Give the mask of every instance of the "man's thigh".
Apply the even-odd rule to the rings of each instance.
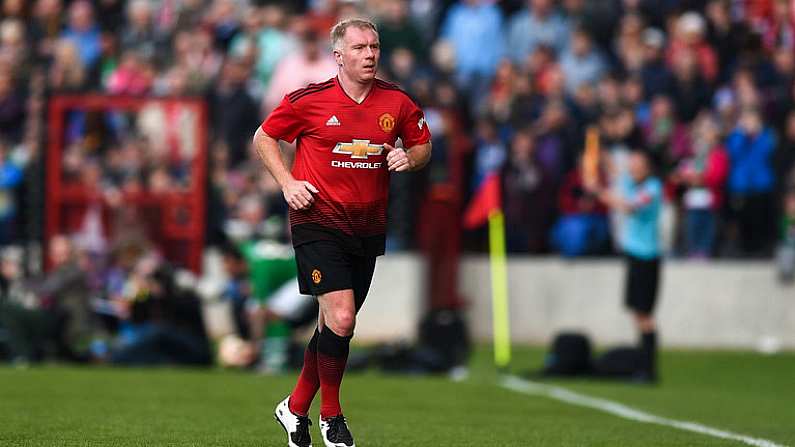
[[[355,309],[357,313],[361,309],[368,294],[371,285],[375,267],[376,257],[354,257],[353,262],[352,277],[353,289],[353,293],[355,301]]]
[[[337,243],[330,241],[316,241],[301,245],[295,248],[295,253],[298,275],[299,290],[301,294],[319,297],[330,292],[348,289],[352,290],[354,285],[353,276],[353,264],[350,256]]]
[[[339,303],[347,301],[348,291],[356,312],[361,308],[368,293],[374,272],[376,257],[368,257],[356,256],[349,253],[333,241],[317,241],[298,246],[295,250],[298,270],[298,281],[300,293],[320,297],[328,296],[328,299],[321,300],[321,311],[325,312],[324,308],[328,310],[339,307]],[[322,301],[328,301],[325,306]]]

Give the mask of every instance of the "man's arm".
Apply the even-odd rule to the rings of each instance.
[[[635,209],[632,203],[631,203],[620,196],[607,189],[602,189],[597,191],[597,197],[606,205],[610,208],[625,213],[632,213]]]
[[[289,206],[295,210],[306,209],[310,207],[314,200],[313,193],[319,193],[316,187],[307,181],[297,180],[292,176],[285,163],[278,141],[264,132],[260,126],[256,131],[253,138],[253,142],[257,152],[267,169],[275,179],[282,189],[284,197]]]
[[[430,159],[432,147],[431,142],[416,145],[406,149],[396,148],[388,144],[384,144],[385,149],[388,151],[387,156],[387,164],[389,170],[398,172],[419,170],[426,166]]]
[[[642,191],[632,198],[624,197],[607,189],[602,189],[597,192],[599,199],[609,207],[618,211],[629,214],[637,212],[641,212],[654,202],[656,193],[652,190],[646,190]]]

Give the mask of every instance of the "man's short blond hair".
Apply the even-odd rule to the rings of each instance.
[[[331,29],[331,40],[332,48],[336,50],[341,49],[343,39],[346,32],[349,27],[354,27],[362,29],[371,29],[378,35],[376,24],[369,20],[360,18],[352,18],[350,19],[342,20]]]

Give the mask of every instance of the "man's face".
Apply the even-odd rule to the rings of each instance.
[[[61,236],[55,236],[50,242],[49,253],[52,263],[56,266],[61,266],[69,260],[71,253],[71,244],[67,239]]]
[[[531,0],[528,2],[531,10],[535,15],[539,16],[544,17],[550,13],[553,5],[551,0]]]
[[[640,182],[647,178],[649,174],[649,169],[647,155],[637,152],[633,152],[629,159],[629,166],[628,166],[630,175],[635,182]]]
[[[350,27],[346,31],[342,41],[342,49],[334,51],[336,61],[348,77],[354,80],[362,82],[374,79],[377,71],[380,54],[380,45],[379,38],[376,32],[369,28]]]
[[[583,32],[577,32],[573,37],[572,43],[572,47],[573,51],[576,55],[581,57],[586,55],[590,52],[591,48],[591,44],[589,36]]]
[[[90,4],[86,2],[74,3],[70,13],[70,26],[76,30],[83,31],[90,29],[93,24],[93,13]]]

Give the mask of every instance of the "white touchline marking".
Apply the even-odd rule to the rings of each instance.
[[[550,398],[571,404],[595,409],[633,421],[656,424],[730,440],[739,441],[752,446],[761,447],[787,447],[769,440],[757,438],[715,428],[693,422],[676,420],[658,416],[635,409],[620,403],[605,399],[592,397],[574,392],[562,387],[537,383],[518,378],[514,376],[509,376],[501,381],[501,387],[523,394],[541,396]]]

